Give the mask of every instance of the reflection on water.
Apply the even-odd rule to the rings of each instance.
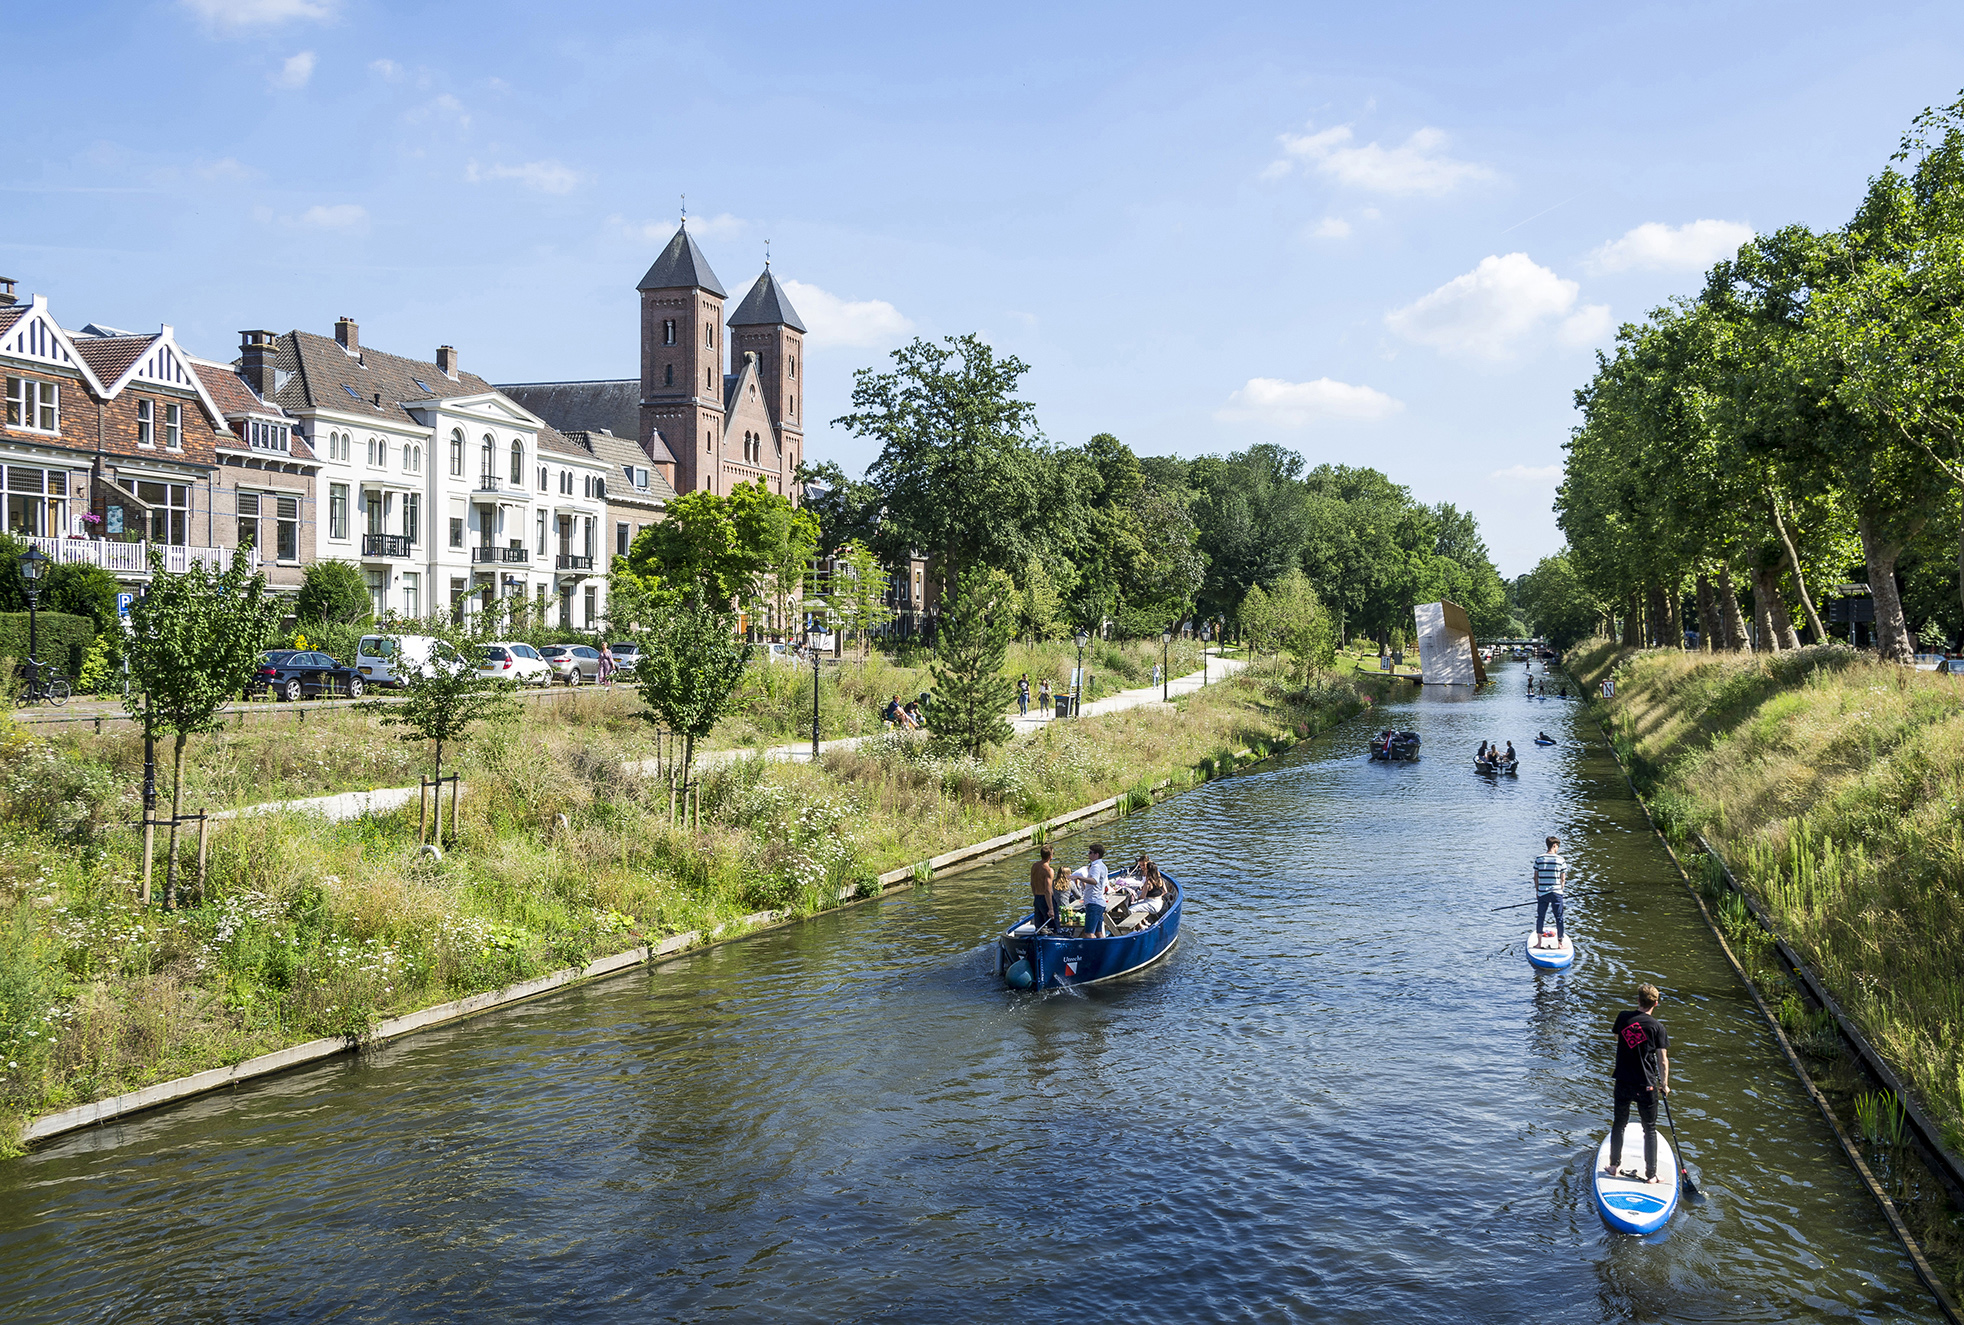
[[[61,1143],[0,1168],[0,1319],[680,1320],[1019,1319],[1262,1320],[1936,1320],[1904,1258],[1773,1046],[1584,716],[1572,704],[1524,697],[1506,672],[1476,699],[1405,698],[1385,718],[1423,733],[1420,763],[1369,764],[1362,722],[1257,772],[1212,784],[1107,828],[1115,859],[1145,848],[1182,877],[1190,893],[1179,951],[1138,978],[1074,993],[1011,994],[993,979],[989,940],[1027,896],[1023,860],[797,926]],[[1586,1169],[1608,1117],[1609,1022],[1643,978],[1666,989],[1680,1135],[1711,1201],[1645,1241],[1608,1234],[1589,1206]],[[1569,909],[1579,957],[1568,971],[1534,973],[1522,951],[1532,912],[1489,910],[1530,896],[1527,863],[1549,831],[1562,835],[1579,890],[1604,892]],[[1471,748],[1492,736],[1516,742],[1518,777],[1473,774]]]

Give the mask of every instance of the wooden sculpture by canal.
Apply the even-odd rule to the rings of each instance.
[[[1007,929],[998,940],[997,972],[1012,988],[1029,989],[1084,986],[1142,970],[1165,958],[1177,943],[1184,893],[1177,880],[1145,861],[1143,866],[1100,880],[1110,904],[1102,917],[1091,913],[1091,934],[1086,934],[1085,871],[1079,871],[1068,888],[1058,891],[1056,917],[1041,920],[1034,911]]]

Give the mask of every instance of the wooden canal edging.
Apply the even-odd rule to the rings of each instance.
[[[22,1144],[32,1144],[347,1053],[433,1027],[517,1004],[561,989],[783,925],[794,917],[788,910],[754,913],[708,931],[689,931],[496,990],[485,991],[381,1021],[366,1035],[315,1039],[255,1057],[42,1116],[27,1123],[19,1136]],[[927,883],[940,871],[976,868],[1017,851],[1039,831],[1084,826],[1130,812],[1136,792],[1126,792],[1024,828],[881,873],[872,885],[840,891],[841,908]],[[1235,766],[1272,757],[1244,747],[1228,755]],[[1174,785],[1171,777],[1148,788],[1155,801]],[[1295,743],[1292,738],[1281,738],[1284,750]]]

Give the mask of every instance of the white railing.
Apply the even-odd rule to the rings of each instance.
[[[99,566],[113,573],[148,574],[150,569],[149,551],[153,544],[146,542],[113,542],[105,540],[34,537],[25,540],[58,564],[86,564]],[[182,573],[195,563],[217,571],[230,565],[232,550],[225,548],[179,545],[156,545],[162,553],[165,570]],[[253,548],[249,553],[251,565],[257,569],[260,560],[257,550]]]

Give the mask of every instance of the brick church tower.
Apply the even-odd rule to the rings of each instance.
[[[729,327],[732,373],[740,373],[748,357],[755,355],[758,383],[774,428],[774,452],[765,458],[766,466],[778,469],[782,476],[782,490],[798,500],[796,485],[792,480],[803,454],[802,343],[806,329],[766,263],[766,268],[730,318]]]
[[[642,367],[640,431],[644,448],[658,431],[677,459],[673,483],[678,493],[706,489],[726,496],[730,485],[721,481],[725,415],[722,365],[722,311],[727,294],[683,224],[640,282]]]

